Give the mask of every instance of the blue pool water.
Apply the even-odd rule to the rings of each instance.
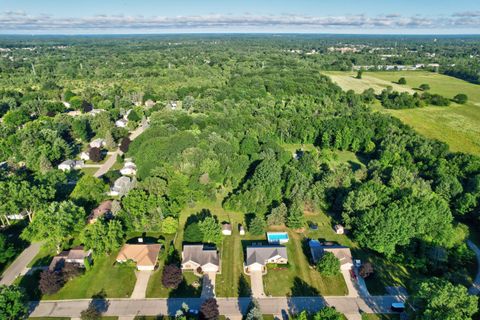
[[[287,233],[285,232],[271,232],[267,233],[267,238],[269,243],[284,243],[288,242],[289,238]]]

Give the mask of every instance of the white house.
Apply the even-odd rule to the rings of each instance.
[[[58,169],[64,171],[68,171],[72,170],[77,169],[77,170],[83,168],[84,164],[84,161],[74,160],[65,160],[65,161],[61,163],[58,167]]]
[[[91,148],[98,148],[100,149],[105,146],[105,140],[100,138],[99,138],[92,140],[89,144]]]
[[[54,271],[58,271],[62,270],[66,262],[67,263],[73,264],[78,267],[83,268],[85,267],[85,260],[88,259],[90,263],[92,260],[92,250],[85,251],[83,246],[79,246],[67,251],[63,251],[59,254],[54,257],[53,258],[49,266],[49,270]]]
[[[87,161],[90,160],[89,151],[88,149],[87,151],[85,151],[81,152],[80,156],[81,160]]]
[[[198,271],[206,273],[207,272],[218,272],[220,264],[218,253],[216,249],[207,248],[202,244],[198,244],[196,245],[184,245],[182,253],[182,261],[181,268],[184,270],[192,270],[198,272]]]
[[[121,174],[124,175],[136,175],[136,167],[135,163],[130,160],[127,160],[124,164],[124,166],[120,171]]]
[[[344,234],[345,231],[343,226],[339,224],[337,224],[337,226],[336,224],[334,228],[336,233],[337,234]]]
[[[126,194],[132,187],[132,182],[130,178],[125,176],[122,176],[115,181],[108,194],[111,196],[122,196]]]
[[[116,127],[124,128],[127,127],[128,121],[129,120],[124,119],[120,119],[116,121],[115,124]]]
[[[288,264],[287,248],[283,246],[268,246],[251,246],[247,247],[246,256],[246,261],[244,267],[246,273],[253,271],[259,271],[266,272],[266,265],[270,263],[281,264]]]

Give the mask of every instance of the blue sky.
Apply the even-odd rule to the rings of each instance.
[[[0,0],[0,33],[50,34],[137,33],[213,32],[292,32],[345,33],[394,33],[433,34],[480,34],[480,0],[457,0],[453,1],[439,0],[309,0],[274,1],[190,0],[155,1],[151,0],[83,0],[79,1],[63,0]]]

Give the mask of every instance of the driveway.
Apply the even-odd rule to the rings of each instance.
[[[251,285],[252,296],[255,298],[262,298],[266,296],[264,292],[263,280],[263,276],[262,271],[250,271]]]
[[[469,293],[472,295],[479,295],[480,293],[480,250],[472,241],[468,240],[467,239],[467,244],[471,250],[473,250],[476,256],[477,262],[477,274],[474,281],[472,285],[469,289]]]
[[[136,271],[135,273],[137,278],[136,283],[131,296],[132,299],[142,299],[146,297],[146,292],[149,280],[151,275],[153,271]]]
[[[43,242],[34,242],[20,254],[15,260],[4,272],[0,281],[0,285],[11,285],[19,275],[24,274],[28,264],[33,260],[40,250],[41,245],[42,246]]]
[[[352,281],[349,270],[341,270],[342,275],[347,286],[348,291],[348,295],[346,296],[353,297],[358,297],[359,295],[357,288],[358,288],[358,285]]]
[[[201,298],[206,299],[215,297],[215,289],[216,273],[214,272],[208,272],[210,273],[205,273],[202,279],[202,287]]]

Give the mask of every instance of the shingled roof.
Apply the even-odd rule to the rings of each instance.
[[[156,264],[161,246],[160,244],[125,244],[117,256],[116,260],[120,262],[131,260],[136,262],[137,266],[144,266],[146,267],[151,266],[155,266]]]
[[[248,266],[257,263],[264,265],[266,264],[266,261],[274,257],[279,256],[285,259],[288,259],[286,247],[282,246],[251,246],[247,248],[247,254],[246,265]]]
[[[218,253],[216,249],[212,249],[206,248],[201,243],[196,245],[184,245],[183,250],[183,259],[182,264],[183,264],[189,261],[195,262],[201,266],[205,265],[209,263],[214,265],[219,266],[219,260]]]

